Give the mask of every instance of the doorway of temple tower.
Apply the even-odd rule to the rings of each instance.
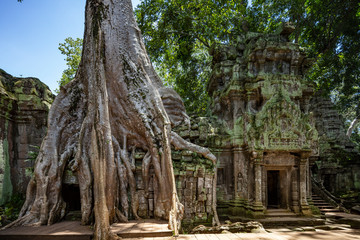
[[[67,210],[70,211],[80,211],[81,209],[81,205],[80,190],[78,185],[76,184],[63,184],[62,187],[62,196],[67,205]]]
[[[279,208],[280,206],[280,171],[278,170],[270,170],[268,171],[267,172],[267,208]]]

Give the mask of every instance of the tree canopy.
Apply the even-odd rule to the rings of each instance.
[[[238,31],[243,27],[237,23],[246,15],[246,1],[216,1],[208,0],[190,1],[178,0],[174,1],[162,0],[145,0],[139,5],[135,11],[138,23],[143,35],[147,50],[151,59],[160,75],[166,83],[174,88],[184,100],[185,105],[188,111],[193,113],[204,114],[206,110],[208,98],[206,91],[206,83],[210,73],[211,60],[208,51],[211,46],[215,43],[222,42],[228,42],[232,32]]]

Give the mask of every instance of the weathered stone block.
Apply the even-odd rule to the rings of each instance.
[[[182,181],[181,180],[177,180],[176,183],[176,188],[178,189],[182,189]]]
[[[189,197],[190,196],[191,198],[192,194],[192,190],[190,189],[184,189],[184,195],[185,197]]]
[[[78,184],[78,180],[77,178],[71,171],[67,170],[64,172],[63,179],[63,183],[68,184]]]
[[[191,126],[191,130],[197,130],[199,126],[197,125],[199,124],[192,124]]]
[[[181,153],[176,151],[172,151],[171,157],[172,155],[172,160],[181,160],[182,155],[181,154]]]
[[[186,180],[187,182],[196,183],[196,178],[192,176],[189,176],[189,178],[188,176]]]
[[[139,204],[138,215],[143,218],[147,218],[148,216],[148,205],[146,204]]]
[[[144,158],[145,154],[145,152],[138,152],[138,150],[135,154],[134,158],[137,160],[142,160]]]
[[[199,178],[203,178],[205,173],[205,171],[204,167],[199,167],[197,171],[197,177]]]
[[[211,206],[212,204],[212,194],[206,194],[206,205]]]
[[[148,199],[149,211],[153,212],[154,210],[154,199]]]
[[[138,190],[137,193],[138,193],[139,201],[140,204],[147,204],[147,199],[145,197],[145,191],[143,190]]]
[[[188,175],[189,177],[188,172],[191,172],[191,175],[189,176],[194,176],[194,172],[196,171],[196,166],[194,165],[189,165],[191,164],[187,165],[186,164],[187,177]]]
[[[193,159],[192,156],[182,156],[182,161],[188,162],[192,162]]]
[[[205,188],[212,188],[212,176],[206,175],[205,178]]]
[[[194,183],[193,181],[186,181],[186,189],[191,189],[192,190],[193,189],[195,184]]]
[[[142,178],[140,174],[137,174],[136,181],[137,189],[140,190],[144,190],[143,178]]]
[[[190,130],[183,130],[185,131],[180,131],[179,136],[181,136],[183,138],[189,138],[190,136]]]
[[[185,214],[185,219],[193,219],[194,214],[193,216],[192,212],[185,212],[184,216]]]
[[[212,206],[210,205],[206,205],[205,210],[206,213],[211,214],[212,214]]]
[[[199,137],[200,134],[198,130],[194,131],[191,131],[190,134],[190,139],[194,139]]]
[[[198,194],[198,199],[196,199],[200,202],[202,202],[206,201],[206,195],[204,194],[200,194],[199,196]]]
[[[202,192],[202,191],[204,187],[204,178],[200,177],[198,177],[197,180],[197,184],[198,192]]]
[[[156,176],[152,176],[150,179],[149,184],[149,191],[153,192],[154,190],[154,183],[153,185],[154,181],[154,177]]]

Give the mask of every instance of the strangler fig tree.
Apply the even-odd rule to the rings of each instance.
[[[95,232],[94,239],[117,239],[118,237],[110,232],[110,225],[117,221],[127,221],[127,210],[131,209],[133,217],[137,218],[138,198],[135,178],[131,168],[132,149],[138,148],[146,152],[142,166],[142,176],[145,187],[149,178],[149,168],[153,167],[158,188],[154,190],[157,197],[154,203],[154,217],[169,220],[169,225],[177,235],[184,209],[177,196],[171,156],[171,144],[178,149],[189,149],[200,154],[216,163],[216,157],[209,150],[185,141],[172,131],[172,127],[189,120],[180,97],[171,89],[164,88],[162,83],[151,64],[144,46],[140,31],[134,18],[131,0],[87,0],[86,7],[85,28],[82,58],[74,80],[61,89],[52,106],[49,114],[47,134],[43,141],[35,166],[34,175],[28,185],[26,199],[18,220],[8,226],[33,224],[42,225],[55,223],[64,217],[66,205],[62,197],[62,181],[65,167],[70,167],[78,179],[81,199],[82,224],[91,224],[93,215],[95,219]],[[128,206],[127,196],[131,198],[131,206]],[[214,215],[216,213],[214,200]]]

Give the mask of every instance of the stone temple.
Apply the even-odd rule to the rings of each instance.
[[[212,50],[213,62],[213,72],[208,87],[209,93],[213,100],[212,107],[213,114],[222,122],[229,135],[229,143],[219,152],[218,187],[224,190],[221,206],[232,210],[228,214],[243,214],[261,218],[266,208],[282,208],[306,215],[311,214],[308,203],[308,199],[311,195],[309,160],[318,156],[318,136],[313,115],[310,109],[310,99],[313,93],[313,87],[302,78],[309,65],[309,61],[298,45],[288,40],[288,36],[293,30],[292,26],[285,26],[276,34],[270,34],[248,33],[238,37],[236,44],[216,47]]]
[[[319,96],[314,96],[314,86],[303,77],[311,63],[302,49],[288,38],[294,28],[285,23],[275,34],[253,33],[249,32],[238,36],[236,41],[230,44],[216,45],[209,51],[213,58],[211,78],[208,83],[208,93],[212,100],[211,107],[212,117],[192,117],[190,122],[173,126],[174,131],[187,140],[210,149],[216,156],[218,161],[217,165],[197,154],[190,151],[173,149],[172,157],[179,199],[185,205],[184,224],[211,223],[213,215],[212,204],[217,199],[217,211],[221,218],[227,216],[258,218],[264,217],[267,209],[279,208],[288,210],[300,215],[312,215],[312,183],[316,180],[329,188],[333,193],[342,190],[360,190],[360,171],[359,155],[354,146],[345,136],[342,120],[333,108],[330,101]],[[17,192],[24,193],[28,179],[24,176],[27,165],[24,161],[30,144],[39,146],[41,137],[45,134],[46,114],[52,99],[50,91],[33,79],[18,79],[1,72],[1,113],[0,130],[6,129],[0,136],[0,143],[12,143],[0,146],[0,189],[13,189]],[[136,183],[136,191],[139,197],[138,216],[145,218],[153,218],[156,195],[154,189],[158,188],[153,169],[150,169],[148,184],[143,182],[141,163],[146,153],[141,149],[135,149],[132,153],[132,170]],[[70,211],[80,211],[80,193],[77,179],[70,168],[65,168],[62,193]],[[338,153],[353,159],[345,165]],[[171,102],[172,95],[162,95],[164,104]],[[1,181],[1,173],[5,173],[5,180]],[[129,209],[130,219],[132,214]]]

